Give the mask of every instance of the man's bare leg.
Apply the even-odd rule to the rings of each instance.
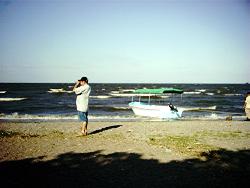
[[[87,135],[87,124],[89,123],[85,122],[82,122],[81,132],[83,135]]]
[[[86,136],[88,134],[87,131],[88,121],[87,120],[85,126],[85,130]]]

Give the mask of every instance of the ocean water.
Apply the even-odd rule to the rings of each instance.
[[[131,102],[132,98],[129,94],[135,89],[144,88],[174,87],[185,90],[182,95],[168,95],[164,97],[151,98],[152,103],[165,105],[170,102],[179,108],[184,108],[182,120],[210,119],[225,119],[228,115],[233,116],[233,119],[244,119],[245,116],[243,108],[245,95],[250,89],[250,84],[142,84],[138,83],[132,84],[126,84],[90,83],[92,90],[89,103],[89,117],[90,121],[152,121],[164,121],[166,120],[155,119],[144,117],[135,116],[132,110],[128,107],[128,103]],[[35,121],[62,120],[77,121],[77,113],[75,103],[76,95],[71,91],[74,84],[69,83],[0,83],[0,121],[21,121],[26,120],[30,121],[37,120]],[[140,99],[146,102],[147,98]],[[133,98],[135,101],[137,98]]]

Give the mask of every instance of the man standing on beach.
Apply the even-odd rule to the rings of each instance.
[[[250,92],[248,92],[245,98],[245,100],[244,107],[247,118],[247,120],[250,120]]]
[[[77,81],[73,89],[73,90],[77,96],[76,99],[76,103],[78,114],[79,120],[82,124],[81,125],[81,131],[82,135],[86,136],[87,134],[88,116],[88,109],[89,95],[91,91],[91,87],[88,85],[88,81],[87,77],[82,77],[81,79]]]

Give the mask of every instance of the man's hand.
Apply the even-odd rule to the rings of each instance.
[[[73,87],[73,91],[76,89],[80,82],[77,80],[75,86]]]

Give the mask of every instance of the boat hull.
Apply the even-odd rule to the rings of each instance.
[[[167,106],[149,105],[144,103],[138,102],[132,102],[128,104],[132,109],[135,114],[135,115],[142,116],[159,118],[166,119],[177,119],[181,118],[182,112],[182,110],[172,110],[167,104]]]

